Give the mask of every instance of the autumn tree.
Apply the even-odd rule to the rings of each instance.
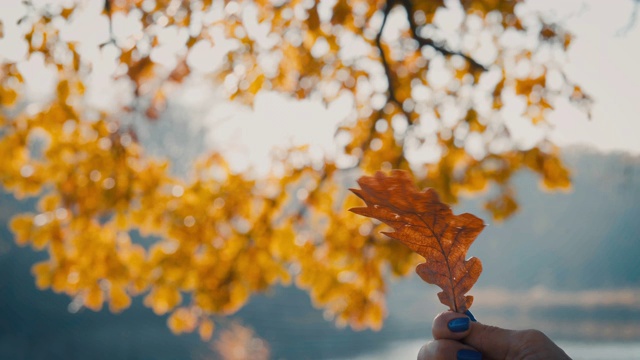
[[[346,211],[360,202],[346,191],[357,175],[403,168],[419,181],[418,187],[435,187],[444,202],[455,203],[460,195],[492,188],[497,190],[485,207],[499,220],[518,209],[510,179],[523,168],[539,175],[542,184],[548,189],[568,188],[571,181],[555,146],[549,141],[547,115],[557,101],[567,99],[582,107],[590,100],[563,72],[562,65],[572,38],[565,30],[528,10],[525,1],[509,0],[199,0],[110,0],[102,1],[16,1],[10,14],[1,16],[3,40],[19,55],[0,54],[0,184],[17,197],[38,196],[37,212],[15,216],[10,224],[17,243],[48,253],[48,259],[33,266],[37,287],[69,295],[74,302],[97,311],[107,304],[114,313],[128,308],[132,296],[144,296],[144,303],[158,314],[170,313],[168,324],[175,333],[196,331],[208,339],[214,328],[211,316],[232,314],[247,303],[251,295],[276,285],[294,283],[311,294],[314,304],[334,315],[337,322],[357,328],[380,328],[385,312],[386,274],[405,275],[417,262],[408,248],[379,235],[375,223]],[[229,99],[250,105],[259,91],[275,91],[299,99],[314,99],[327,103],[346,94],[353,100],[353,110],[335,131],[339,154],[314,162],[307,148],[293,148],[274,157],[273,171],[265,176],[233,171],[223,153],[211,152],[198,160],[190,176],[177,177],[169,172],[169,160],[147,156],[135,130],[124,120],[139,115],[154,121],[166,110],[167,102],[190,76],[205,76],[222,87]],[[121,84],[119,106],[107,110],[94,108],[85,98],[85,90],[97,71]],[[55,95],[35,101],[25,91],[25,62],[33,60],[54,73]],[[197,48],[207,48],[222,59],[205,74],[193,74],[193,58]],[[509,128],[514,119],[542,133],[535,144],[521,144]],[[130,239],[131,231],[162,239],[148,247]],[[99,43],[84,43],[77,38],[82,31],[98,37]],[[95,10],[94,22],[83,21]]]

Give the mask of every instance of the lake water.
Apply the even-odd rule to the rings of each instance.
[[[561,342],[557,344],[574,360],[640,360],[640,342],[615,342],[601,343]],[[395,359],[402,360],[407,359],[411,360],[415,359],[420,348],[424,344],[424,340],[414,340],[410,341],[400,341],[392,343],[385,349],[371,353],[362,354],[356,357],[347,358],[351,360],[384,360]],[[337,360],[348,360],[345,358]]]

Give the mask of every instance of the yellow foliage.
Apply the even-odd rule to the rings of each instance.
[[[145,305],[152,308],[157,315],[162,315],[173,309],[175,307],[181,302],[182,298],[180,292],[176,289],[167,285],[159,285],[151,290],[149,294],[145,297],[144,302]]]
[[[140,1],[109,1],[103,12],[110,20],[115,13],[136,14],[141,33],[130,39],[116,39],[95,49],[102,56],[117,53],[118,68],[111,76],[131,86],[122,92],[122,106],[97,112],[84,98],[96,65],[93,57],[59,35],[60,25],[79,17],[82,2],[73,0],[58,14],[51,14],[35,5],[25,26],[30,55],[37,51],[48,68],[56,71],[55,95],[38,105],[24,95],[24,81],[16,63],[0,62],[0,186],[20,198],[39,195],[36,213],[16,215],[9,224],[17,244],[47,252],[49,258],[32,268],[37,286],[81,299],[87,308],[99,311],[106,300],[114,313],[129,308],[132,296],[144,295],[144,303],[158,315],[170,313],[168,324],[175,333],[198,331],[203,340],[210,339],[214,326],[209,316],[235,313],[255,294],[279,284],[294,284],[310,292],[313,304],[327,310],[341,324],[379,330],[385,316],[386,273],[405,277],[418,260],[409,249],[381,237],[377,226],[345,211],[356,204],[345,188],[357,174],[397,168],[415,171],[421,187],[433,186],[449,204],[456,202],[460,194],[479,192],[494,184],[502,191],[485,205],[497,220],[506,218],[519,208],[509,183],[516,172],[526,167],[540,176],[543,188],[569,189],[570,177],[555,148],[546,139],[532,149],[520,150],[502,120],[503,90],[527,99],[526,117],[542,127],[557,98],[566,98],[583,105],[590,99],[579,86],[568,81],[547,88],[546,74],[558,70],[558,61],[538,61],[538,47],[554,47],[563,53],[572,37],[558,26],[542,23],[538,44],[520,49],[501,49],[499,39],[506,28],[526,32],[514,9],[516,0],[476,0],[461,2],[466,15],[482,17],[482,31],[461,29],[458,40],[480,34],[498,47],[494,64],[480,64],[469,54],[420,36],[419,27],[430,22],[445,1],[335,0],[331,17],[320,16],[317,1],[301,8],[297,2],[237,1],[237,12],[225,15],[224,21],[206,22],[170,55],[176,58],[173,67],[155,61],[154,50],[163,51],[158,31],[171,25],[183,30],[214,6],[210,0],[172,12],[161,2],[143,7]],[[215,44],[218,32],[235,41],[219,67],[200,77],[221,80],[229,97],[250,104],[261,90],[277,91],[298,98],[313,98],[328,103],[347,93],[354,103],[353,113],[339,124],[336,159],[313,160],[313,146],[294,147],[274,156],[274,170],[260,179],[250,172],[235,173],[221,152],[212,151],[197,161],[190,176],[174,177],[169,160],[150,157],[124,118],[144,115],[153,120],[163,115],[173,95],[195,75],[187,55],[196,44]],[[377,16],[386,24],[390,4],[406,13],[408,25],[392,42],[382,35],[381,23],[368,21]],[[243,19],[255,7],[261,28],[268,24],[267,42],[256,38]],[[146,248],[130,239],[130,231],[161,239]],[[431,84],[434,60],[451,80],[445,84]],[[480,139],[480,155],[467,153],[467,140],[473,135]],[[519,61],[527,61],[535,71],[525,75],[514,72]],[[499,79],[482,82],[489,66],[498,70]],[[499,151],[490,150],[495,140],[508,144]],[[182,307],[183,295],[192,300],[188,308]],[[348,55],[357,43],[358,57]]]

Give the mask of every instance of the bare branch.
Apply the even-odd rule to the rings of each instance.
[[[616,35],[620,36],[624,36],[628,34],[635,26],[637,20],[639,7],[640,7],[640,0],[634,0],[633,9],[628,22],[625,26],[617,31]]]
[[[400,0],[402,6],[404,7],[407,14],[407,18],[413,39],[418,42],[420,46],[427,46],[431,47],[445,56],[452,56],[456,55],[465,59],[470,65],[473,70],[478,70],[487,71],[488,69],[483,65],[477,62],[476,60],[469,56],[460,52],[452,51],[448,49],[442,44],[437,43],[431,39],[420,36],[417,32],[417,25],[413,18],[413,7],[412,0]]]
[[[387,1],[387,2],[383,11],[383,19],[378,33],[375,40],[378,50],[380,54],[381,61],[384,68],[388,83],[388,88],[389,100],[396,103],[401,107],[400,103],[396,96],[393,81],[394,76],[382,45],[381,39],[384,28],[389,14],[393,6],[394,5],[392,1]]]
[[[383,11],[383,20],[376,38],[376,46],[379,51],[382,64],[384,68],[388,84],[388,102],[395,103],[406,118],[407,123],[411,126],[412,121],[409,113],[404,110],[402,102],[397,97],[395,90],[395,86],[394,75],[382,45],[381,38],[389,14],[395,4],[395,0],[389,0],[385,3],[385,7]]]

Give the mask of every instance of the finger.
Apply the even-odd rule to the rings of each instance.
[[[469,346],[453,340],[433,340],[424,345],[420,350],[418,356],[418,360],[449,360],[453,359],[462,360],[482,360],[482,354]]]
[[[470,310],[467,309],[464,313],[466,315],[472,320],[470,321],[477,322],[477,320],[473,314],[472,314]]]
[[[516,336],[517,332],[513,330],[509,330],[487,325],[477,322],[471,322],[469,331],[465,332],[467,335],[460,341],[474,348],[483,354],[486,358],[505,359],[510,352],[518,343]]]
[[[504,359],[514,344],[518,343],[518,339],[514,338],[516,332],[512,330],[508,330],[471,321],[467,315],[451,311],[440,313],[434,320],[432,330],[433,336],[436,340],[440,339],[457,340],[472,347],[482,353],[488,358],[493,358]]]
[[[438,340],[438,339],[461,340],[470,334],[470,324],[471,322],[469,317],[463,314],[451,311],[447,311],[439,314],[434,320],[432,328],[432,332],[434,339]]]

